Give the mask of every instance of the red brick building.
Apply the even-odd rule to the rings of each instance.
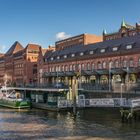
[[[11,85],[15,85],[20,86],[32,84],[37,84],[37,64],[39,49],[40,46],[35,44],[28,44],[24,49],[23,47],[20,43],[16,41],[4,55],[3,53],[0,57],[0,82],[3,86],[5,78],[5,74],[7,78],[7,84]]]
[[[129,37],[134,36],[140,34],[140,24],[138,24],[137,22],[135,26],[125,23],[124,19],[121,24],[121,25],[120,29],[116,32],[111,33],[107,33],[105,29],[103,32],[103,38],[104,42],[106,40],[111,40],[121,38],[127,36],[131,36]]]
[[[99,90],[103,89],[104,90],[120,90],[120,83],[124,83],[126,91],[132,89],[139,84],[140,80],[140,37],[138,29],[138,23],[136,28],[132,28],[127,24],[123,22],[118,32],[113,34],[106,34],[104,31],[103,37],[103,41],[99,42],[95,40],[95,42],[90,42],[86,44],[81,44],[73,43],[72,38],[65,39],[61,45],[61,41],[56,42],[56,51],[49,53],[43,57],[44,61],[41,70],[43,74],[43,81],[44,85],[53,84],[57,82],[62,82],[66,84],[71,84],[72,78],[76,76],[77,72],[80,73],[79,79],[80,86],[87,88],[87,87],[92,89]],[[67,40],[69,40],[68,46],[67,45]],[[136,34],[132,34],[133,31]],[[69,44],[74,44],[70,46]],[[72,43],[70,43],[71,39]]]

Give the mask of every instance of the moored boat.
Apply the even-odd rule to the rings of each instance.
[[[14,91],[16,90],[8,90],[8,89],[4,87],[5,88],[1,88],[0,93],[0,106],[8,107],[11,108],[20,109],[25,108],[29,108],[31,107],[31,103],[30,101],[26,99],[22,99],[20,93],[16,92]]]

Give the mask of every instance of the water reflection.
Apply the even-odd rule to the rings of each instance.
[[[71,112],[50,112],[43,110],[31,109],[33,110],[19,110],[3,108],[0,108],[0,131],[1,139],[22,139],[26,140],[31,139],[61,139],[93,139],[104,140],[102,139],[111,140],[115,140],[140,139],[140,131],[139,133],[140,126],[140,122],[134,122],[130,124],[126,124],[121,123],[120,119],[120,115],[118,110],[102,109],[96,108],[98,109],[92,109],[82,110],[78,111],[77,115],[75,118]]]

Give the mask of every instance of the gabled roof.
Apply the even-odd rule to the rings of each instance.
[[[46,48],[42,48],[41,51],[42,55],[44,56],[47,50]]]
[[[36,44],[28,44],[25,49],[38,50],[39,52],[39,49],[40,45]]]
[[[17,41],[10,47],[10,48],[6,53],[6,55],[14,54],[15,53],[23,49],[24,49],[22,45]]]

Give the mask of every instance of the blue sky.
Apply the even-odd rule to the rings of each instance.
[[[59,39],[84,33],[88,33],[100,35],[102,34],[102,30],[105,29],[109,32],[117,31],[120,26],[122,19],[124,18],[126,22],[133,25],[137,22],[140,22],[140,7],[139,9],[140,1],[138,0],[0,0],[0,52],[5,52],[15,41],[19,41],[24,47],[29,43],[35,43],[39,44],[45,48],[49,46],[47,45],[53,44]]]

